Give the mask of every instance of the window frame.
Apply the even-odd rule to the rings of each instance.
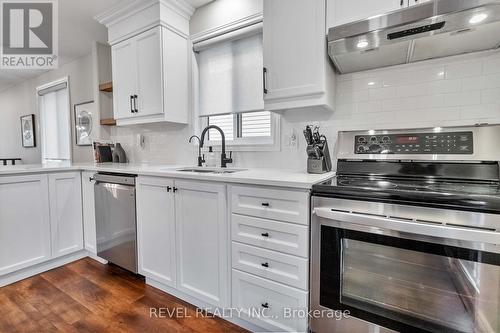
[[[271,137],[255,137],[245,138],[237,137],[232,140],[226,140],[226,147],[230,147],[234,151],[280,151],[280,116],[270,111],[271,129]],[[235,134],[238,135],[241,131],[240,124],[241,114],[233,114],[233,129]],[[209,136],[205,142],[205,146],[212,146],[217,151],[221,150],[221,140],[210,140]],[[204,117],[200,119],[202,129],[209,125],[209,117]]]

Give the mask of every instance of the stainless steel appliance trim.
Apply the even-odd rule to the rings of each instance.
[[[449,0],[434,0],[418,5],[400,9],[389,13],[375,16],[362,20],[335,27],[329,28],[328,37],[328,41],[330,42],[355,36],[366,33],[387,29],[393,27],[397,27],[397,30],[403,30],[405,25],[412,24],[426,20],[438,21],[438,17],[441,17],[452,14],[474,9],[480,7],[495,5],[499,5],[500,2],[495,0],[469,0],[465,1]]]
[[[421,161],[433,162],[440,161],[463,162],[500,161],[500,151],[496,146],[500,139],[500,125],[487,126],[448,127],[412,129],[352,131],[339,132],[337,148],[337,159],[355,160],[398,160]],[[434,133],[449,133],[459,131],[469,131],[473,132],[474,146],[474,153],[470,155],[421,154],[417,155],[393,154],[377,154],[361,155],[355,153],[355,137],[361,135],[369,137],[378,135],[393,134]]]
[[[136,177],[135,175],[115,174],[100,173],[96,173],[93,178],[96,182],[103,183],[109,183],[126,185],[131,186],[135,186],[135,181]]]

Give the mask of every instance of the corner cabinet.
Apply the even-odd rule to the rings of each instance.
[[[114,115],[118,125],[138,124],[143,123],[160,122],[188,123],[189,98],[188,79],[188,43],[187,39],[164,27],[158,26],[111,46],[112,48],[112,59]]]
[[[327,56],[326,25],[326,0],[273,0],[264,2],[263,54],[264,60],[264,101],[266,110],[282,110],[300,108],[318,107],[333,111],[335,87],[335,72]]]
[[[221,184],[197,181],[173,180],[162,178],[140,176],[137,180],[137,212],[139,273],[166,286],[214,306],[229,306],[229,228],[227,220],[226,186]]]

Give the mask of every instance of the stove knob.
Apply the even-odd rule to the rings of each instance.
[[[368,151],[369,149],[368,147],[364,145],[361,145],[357,147],[358,154],[359,153],[364,153]]]
[[[389,136],[384,136],[382,139],[383,143],[390,143],[390,141],[391,141]]]
[[[372,136],[370,139],[371,142],[378,142],[378,138],[376,136]]]
[[[377,144],[373,144],[369,146],[369,149],[370,153],[378,154],[382,152],[383,148],[381,145]]]

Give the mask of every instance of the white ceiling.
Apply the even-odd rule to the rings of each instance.
[[[98,41],[104,44],[107,40],[107,32],[105,27],[94,20],[95,16],[112,7],[131,0],[64,0],[59,2],[59,66],[91,53],[93,42]],[[0,92],[18,83],[42,73],[44,71],[10,70],[1,70],[0,71]],[[214,0],[185,0],[194,7],[197,8]]]

